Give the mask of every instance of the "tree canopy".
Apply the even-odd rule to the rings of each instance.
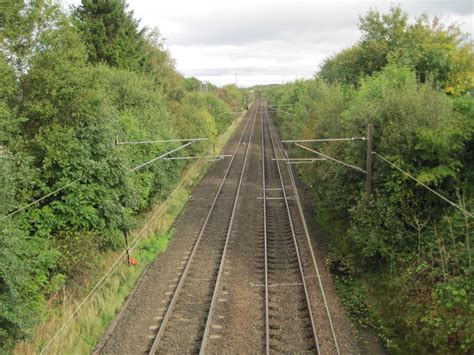
[[[131,70],[139,70],[143,68],[146,62],[145,51],[146,42],[143,35],[144,29],[139,30],[139,23],[133,16],[133,11],[129,11],[125,0],[83,0],[81,5],[76,8],[74,12],[74,16],[77,22],[77,25],[81,32],[86,45],[89,62],[94,64],[105,63],[111,66]]]
[[[331,82],[338,82],[358,85],[360,78],[382,70],[389,63],[405,66],[413,70],[421,82],[429,81],[442,88],[449,94],[460,94],[471,88],[474,82],[474,59],[471,40],[455,26],[446,26],[436,17],[431,20],[425,15],[418,18],[411,24],[408,20],[408,16],[398,7],[393,7],[389,13],[383,14],[375,10],[370,11],[367,15],[361,17],[359,27],[362,33],[362,39],[353,46],[335,55],[324,62],[319,73],[320,77]]]

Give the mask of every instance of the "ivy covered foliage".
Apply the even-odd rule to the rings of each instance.
[[[299,165],[299,173],[309,189],[315,204],[315,216],[325,236],[329,249],[328,262],[345,302],[361,323],[371,323],[379,329],[392,353],[472,353],[474,349],[474,273],[472,261],[473,247],[472,234],[473,220],[374,155],[373,195],[368,197],[365,190],[365,175],[359,171],[328,161]],[[385,16],[373,11],[360,20],[364,35],[361,42],[327,60],[315,79],[267,88],[266,93],[270,105],[290,105],[275,113],[284,138],[295,139],[366,137],[368,123],[374,124],[374,150],[422,182],[472,213],[474,206],[473,154],[474,134],[474,101],[468,91],[472,89],[473,55],[469,42],[456,42],[457,28],[446,29],[439,23],[428,26],[424,17],[407,26],[407,17],[398,7]],[[350,164],[366,169],[366,143],[362,141],[313,143],[312,148]],[[415,60],[420,56],[420,47],[430,52],[425,67]],[[444,38],[447,52],[429,47],[440,45],[434,38]],[[306,151],[291,147],[291,156],[308,156]],[[459,75],[462,70],[462,81],[450,81]]]
[[[5,0],[0,3],[0,285],[0,352],[8,351],[18,339],[24,338],[45,313],[45,300],[63,285],[71,283],[77,274],[84,274],[101,253],[123,247],[123,232],[133,224],[134,217],[149,207],[153,200],[166,196],[179,178],[185,163],[178,161],[164,161],[146,166],[135,172],[130,169],[174,148],[180,144],[116,145],[116,141],[137,141],[197,137],[209,137],[211,141],[192,145],[185,154],[212,149],[212,140],[227,127],[235,116],[230,111],[241,110],[244,104],[242,92],[235,88],[221,89],[210,87],[204,92],[192,86],[177,72],[157,30],[140,29],[139,24],[123,0],[85,0],[69,14],[54,0]],[[77,179],[81,180],[29,208],[8,218],[7,214]]]

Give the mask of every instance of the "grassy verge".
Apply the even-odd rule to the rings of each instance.
[[[134,247],[132,256],[138,261],[136,266],[128,267],[120,253],[109,253],[102,255],[102,262],[97,266],[93,276],[81,280],[80,284],[72,285],[70,290],[65,291],[60,302],[54,301],[49,309],[48,320],[36,328],[34,336],[28,341],[19,342],[14,351],[15,354],[39,354],[57,333],[58,334],[44,352],[48,354],[82,354],[91,353],[109,325],[119,310],[141,274],[150,262],[154,260],[159,254],[165,251],[173,234],[171,228],[173,223],[183,208],[190,195],[192,188],[199,182],[206,172],[209,166],[204,159],[183,171],[183,178],[170,199],[156,203],[151,210],[143,215],[140,219],[139,227],[131,236],[131,241],[139,235],[140,239]],[[244,114],[235,119],[225,132],[219,137],[215,146],[218,152],[222,149],[243,118]],[[120,260],[108,279],[93,294],[81,307],[79,312],[74,315],[81,303],[101,278],[114,264],[120,257]],[[58,331],[66,324],[59,334]],[[72,320],[68,321],[73,314]]]

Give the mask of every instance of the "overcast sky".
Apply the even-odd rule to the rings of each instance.
[[[179,0],[165,1],[143,0],[128,0],[129,9],[134,10],[135,17],[141,19],[141,26],[158,27],[166,41],[166,46],[175,60],[177,69],[186,76],[192,76],[220,85],[237,82],[238,86],[248,86],[256,84],[277,83],[312,77],[324,59],[358,40],[360,36],[357,26],[359,17],[372,8],[387,12],[392,4],[399,4],[412,18],[424,13],[441,16],[447,23],[457,22],[465,32],[473,33],[474,0],[433,1],[421,0],[389,1],[319,1],[239,0],[230,1],[220,0]],[[62,0],[64,4],[79,4],[81,0]]]

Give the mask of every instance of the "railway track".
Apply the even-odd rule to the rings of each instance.
[[[261,120],[261,113],[262,103],[256,103],[257,118],[252,146],[249,153],[247,172],[244,177],[239,203],[241,207],[237,210],[228,247],[222,269],[220,281],[216,285],[215,292],[218,302],[214,304],[207,323],[206,343],[203,349],[209,354],[232,353],[264,353],[264,341],[262,337],[264,324],[263,299],[262,288],[258,285],[262,284],[263,272],[263,241],[262,236],[263,216],[260,212],[263,204],[261,197],[261,179],[262,173],[261,150],[263,138]]]
[[[288,325],[297,327],[295,331],[302,329],[299,340],[294,342],[301,348],[288,350],[284,348],[290,339],[286,339],[284,335],[277,333],[275,345],[270,342],[270,349],[274,348],[279,352],[315,352],[319,354],[340,354],[340,349],[321,278],[309,234],[291,166],[288,161],[284,160],[289,158],[281,142],[277,137],[276,130],[270,120],[265,106],[264,111],[271,142],[274,160],[280,182],[279,191],[281,191],[287,219],[285,224],[287,235],[291,234],[294,243],[286,240],[287,252],[291,249],[288,244],[293,244],[293,255],[289,260],[289,269],[296,269],[296,262],[298,266],[300,282],[288,282],[292,278],[287,278],[287,286],[299,286],[300,306],[295,306],[297,310],[293,315],[299,320],[300,326],[296,320]],[[287,304],[283,296],[283,305]],[[317,321],[313,315],[318,314]],[[271,286],[271,280],[269,280],[269,289]],[[285,165],[281,169],[280,164]],[[286,311],[289,306],[285,306]]]
[[[262,122],[267,128],[267,139],[264,140],[263,159],[267,161],[263,182],[263,188],[265,197],[266,231],[264,236],[266,248],[265,302],[268,315],[266,327],[267,338],[266,353],[275,352],[281,353],[294,352],[320,353],[319,342],[307,287],[305,274],[293,218],[288,201],[289,195],[294,193],[285,183],[277,149],[276,136],[271,128],[266,109],[262,114]],[[265,142],[269,142],[269,153],[265,146]]]
[[[257,114],[254,106],[229,163],[199,234],[187,260],[174,290],[169,292],[170,298],[169,303],[165,305],[166,311],[160,323],[157,327],[157,333],[150,347],[149,354],[162,353],[194,353],[202,351],[207,338],[208,329],[207,325],[203,326],[212,312],[213,306],[216,301],[214,290],[219,281],[233,222],[252,138]]]
[[[193,224],[194,239],[190,238],[182,262],[173,262],[175,277],[167,290],[160,288],[159,308],[150,309],[153,322],[149,329],[154,335],[147,335],[146,354],[172,354],[181,353],[210,354],[233,353],[302,353],[339,354],[339,348],[296,187],[295,179],[283,147],[263,101],[256,101],[236,138],[232,138],[232,149],[228,163],[220,162],[219,168],[200,187],[200,193],[190,200],[202,209],[201,225]],[[129,345],[124,345],[119,353],[133,352]],[[111,342],[104,353],[113,353],[114,342]],[[171,256],[168,260],[176,260],[176,256]]]
[[[320,301],[313,295],[319,286],[312,281],[310,292],[307,280],[315,277],[312,261],[307,250],[309,241],[301,212],[293,176],[289,166],[285,161],[285,152],[269,119],[265,104],[260,103],[256,105],[256,114],[260,127],[260,150],[254,149],[255,158],[249,160],[249,168],[254,174],[252,182],[247,180],[241,197],[245,207],[251,210],[262,209],[262,218],[253,218],[243,210],[236,214],[236,222],[228,232],[229,238],[233,232],[237,232],[233,242],[227,249],[230,238],[226,241],[226,251],[222,258],[205,327],[200,353],[242,352],[249,353],[339,353],[336,337],[334,333],[332,339],[327,336],[327,327],[322,326],[325,335],[322,342],[319,338],[312,304]],[[259,318],[249,303],[258,304],[263,317]],[[261,176],[260,197],[255,185],[255,176]],[[246,283],[260,288],[263,292],[250,292]],[[239,312],[243,303],[246,307],[244,311],[245,318],[239,318]],[[247,324],[246,331],[241,330],[236,319]],[[251,330],[256,328],[263,331],[258,335]],[[260,199],[261,203],[257,206],[252,200]],[[244,273],[250,268],[255,274]],[[216,302],[218,298],[224,302],[220,303]],[[261,228],[256,227],[260,222]],[[215,319],[214,314],[220,315]]]

